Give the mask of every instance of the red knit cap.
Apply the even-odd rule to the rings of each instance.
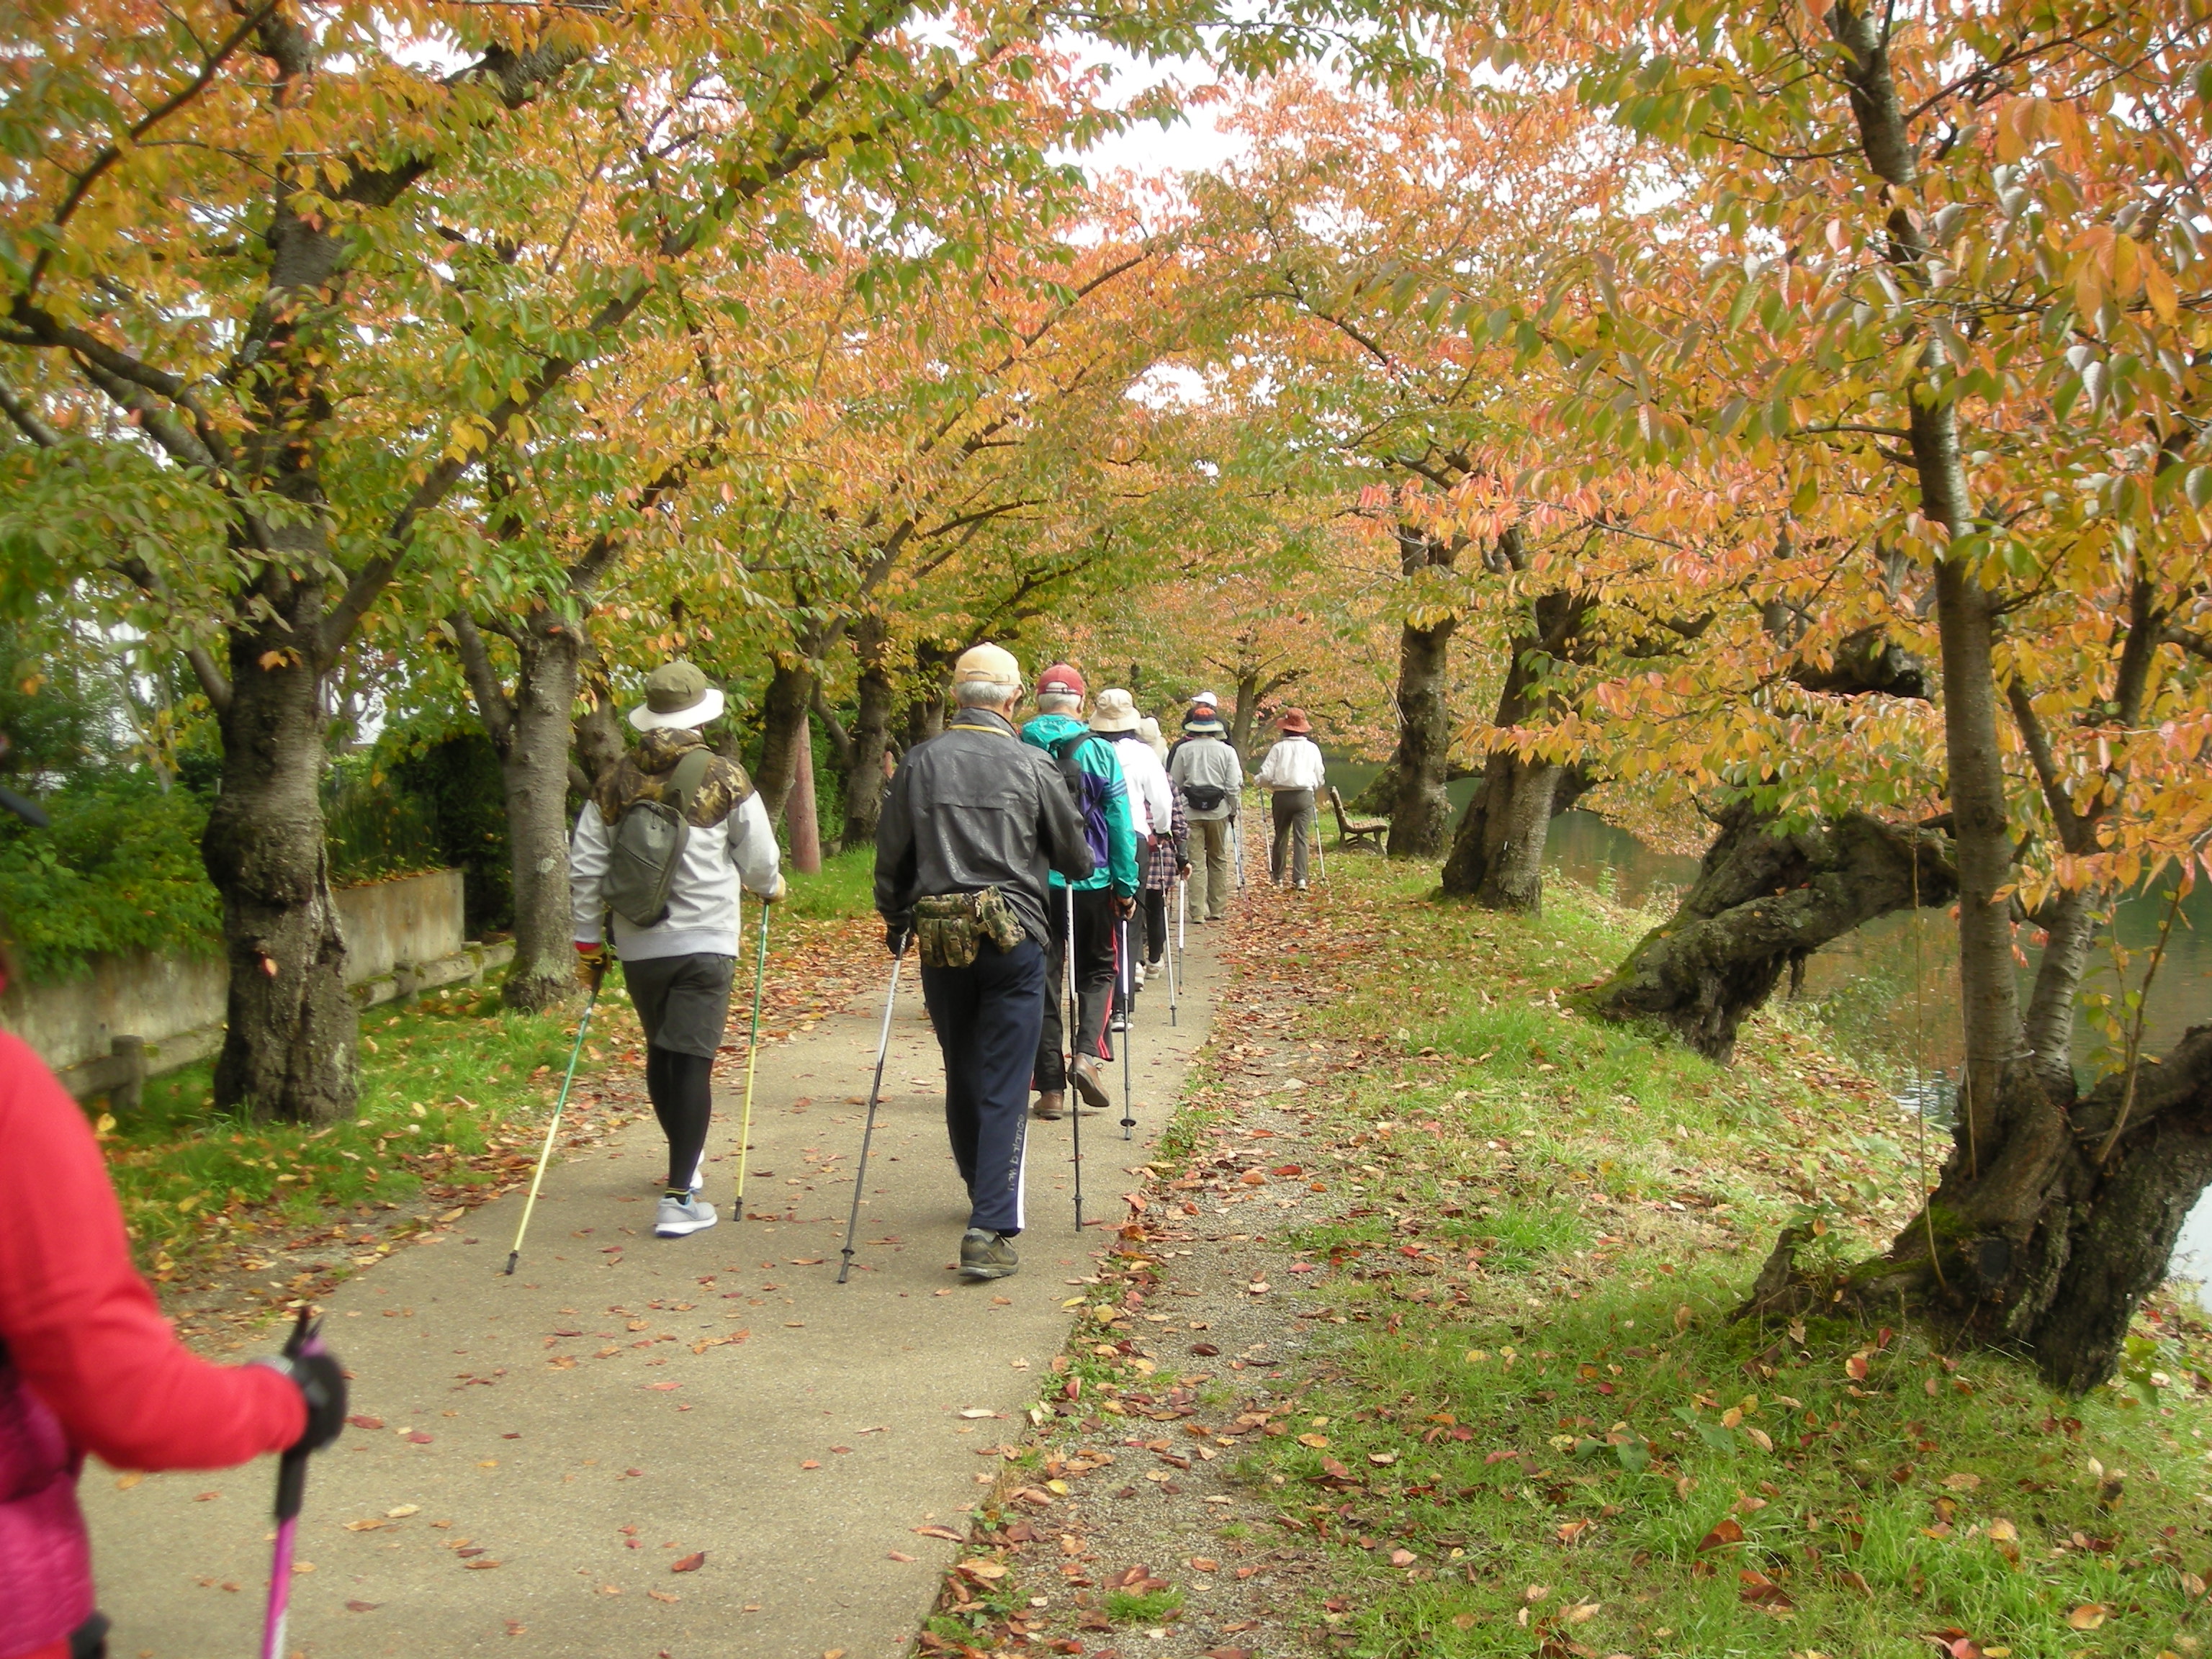
[[[1037,690],[1040,694],[1062,693],[1080,697],[1087,691],[1080,673],[1071,665],[1062,663],[1048,667],[1038,678]]]

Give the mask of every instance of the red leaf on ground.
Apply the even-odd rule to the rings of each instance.
[[[365,1414],[356,1414],[349,1417],[347,1420],[353,1427],[368,1431],[380,1430],[385,1426],[384,1420],[380,1418]]]
[[[418,1444],[433,1443],[434,1437],[427,1431],[417,1431],[409,1434],[406,1437],[410,1443]]]
[[[910,1529],[918,1534],[957,1542],[963,1541],[962,1534],[944,1526],[932,1524],[915,1527]]]
[[[382,1604],[358,1600],[350,1600],[344,1604],[348,1611],[357,1613],[364,1613],[376,1609]]]
[[[685,1573],[697,1571],[702,1566],[707,1558],[707,1553],[702,1550],[684,1557],[671,1565],[671,1573]]]
[[[1744,1541],[1745,1533],[1741,1524],[1732,1517],[1723,1517],[1700,1541],[1697,1547],[1700,1553]]]
[[[1779,1611],[1790,1609],[1794,1605],[1781,1586],[1754,1570],[1747,1568],[1739,1571],[1740,1600],[1749,1604]]]

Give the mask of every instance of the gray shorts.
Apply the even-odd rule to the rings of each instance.
[[[689,954],[624,963],[623,973],[649,1046],[709,1059],[716,1054],[725,1030],[732,989],[734,958],[726,955]]]

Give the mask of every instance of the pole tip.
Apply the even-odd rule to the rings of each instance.
[[[519,1249],[511,1251],[502,1273],[507,1276],[511,1276],[514,1273],[519,1258]]]

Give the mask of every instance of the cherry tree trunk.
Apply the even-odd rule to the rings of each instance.
[[[569,761],[581,650],[580,637],[569,628],[543,616],[532,617],[519,629],[519,662],[508,736],[501,757],[513,866],[514,957],[501,990],[504,1005],[519,1010],[540,1011],[567,1000],[576,987],[568,858]]]
[[[865,618],[855,632],[855,647],[860,666],[857,687],[857,707],[850,734],[850,753],[844,772],[844,808],[841,846],[846,849],[873,844],[885,783],[884,764],[896,691],[884,654],[885,626],[880,618]]]
[[[1445,791],[1451,735],[1448,696],[1449,645],[1457,619],[1449,617],[1423,628],[1408,622],[1402,626],[1397,692],[1398,744],[1390,768],[1395,784],[1389,809],[1391,820],[1387,851],[1392,858],[1433,858],[1443,854],[1451,838],[1450,809]]]
[[[802,714],[795,761],[793,783],[787,799],[786,817],[793,868],[800,874],[818,874],[823,865],[817,795],[815,788],[811,723]]]
[[[1740,802],[1721,814],[1719,834],[1705,855],[1698,876],[1666,924],[1647,934],[1607,981],[1588,998],[1592,1011],[1610,1019],[1647,1018],[1663,1023],[1698,1051],[1722,1062],[1730,1059],[1741,1023],[1765,1002],[1785,971],[1826,943],[1874,919],[1914,905],[1948,905],[1958,888],[1942,836],[1934,832],[1899,830],[1859,812],[1786,832],[1771,817]]]
[[[218,1108],[243,1108],[256,1118],[322,1124],[349,1118],[356,1105],[357,1012],[344,984],[345,946],[330,882],[319,790],[324,757],[319,669],[295,648],[298,640],[313,637],[323,597],[314,584],[299,583],[289,590],[290,605],[229,632],[229,696],[218,715],[223,752],[221,787],[202,841],[203,865],[222,899],[228,981],[225,1039],[215,1066],[214,1093]]]
[[[1458,826],[1443,870],[1442,888],[1446,894],[1472,898],[1485,908],[1535,915],[1542,908],[1542,860],[1551,819],[1592,787],[1588,775],[1579,767],[1522,756],[1510,749],[1493,749],[1486,758],[1480,781]],[[1581,595],[1566,591],[1540,595],[1532,610],[1533,632],[1516,637],[1493,724],[1498,730],[1516,726],[1545,700],[1541,677],[1571,639],[1589,605]]]
[[[816,678],[811,664],[805,660],[778,659],[763,699],[762,750],[753,781],[772,823],[780,822],[798,776],[800,746],[809,741],[809,713]]]

